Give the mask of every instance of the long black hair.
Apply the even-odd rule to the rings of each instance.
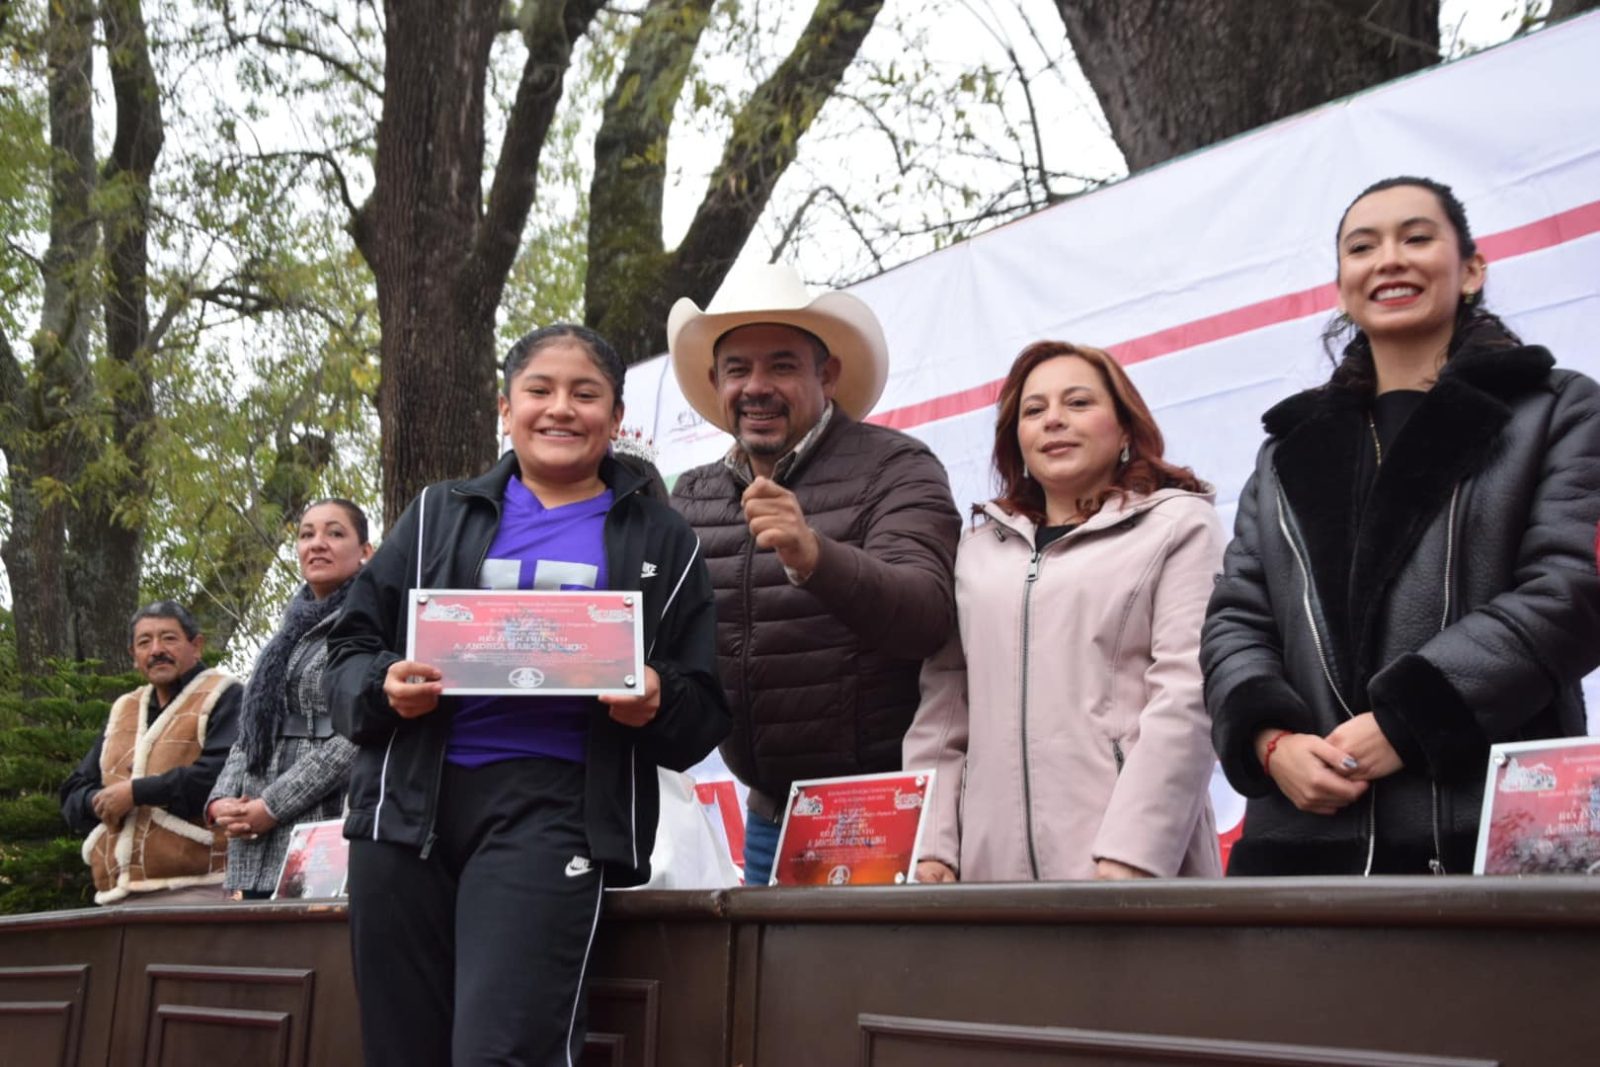
[[[1376,373],[1370,341],[1347,315],[1341,312],[1332,317],[1321,332],[1323,347],[1334,367],[1330,385],[1370,394],[1376,388]],[[1351,209],[1361,200],[1371,194],[1398,187],[1417,187],[1432,193],[1455,234],[1463,263],[1479,251],[1462,204],[1449,185],[1428,178],[1415,176],[1395,176],[1375,182],[1360,192],[1342,212],[1335,233],[1336,263],[1338,242]],[[1446,360],[1467,343],[1508,347],[1522,344],[1521,339],[1497,316],[1483,307],[1484,293],[1481,288],[1469,296],[1459,297]]]

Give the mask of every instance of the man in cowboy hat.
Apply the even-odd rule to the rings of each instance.
[[[684,473],[672,498],[701,538],[716,594],[720,670],[733,709],[734,731],[720,749],[728,766],[750,789],[745,858],[746,884],[767,884],[785,799],[792,781],[899,769],[900,743],[917,707],[920,662],[941,647],[954,625],[953,564],[960,524],[942,465],[922,443],[900,432],[861,422],[879,398],[887,379],[887,344],[874,314],[860,299],[838,291],[813,298],[792,268],[778,264],[733,269],[704,312],[686,297],[673,307],[666,327],[672,363],[684,395],[700,415],[735,437],[724,459]]]

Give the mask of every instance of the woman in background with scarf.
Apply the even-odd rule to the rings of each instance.
[[[343,604],[351,580],[372,552],[365,513],[349,500],[330,498],[308,505],[299,522],[296,550],[304,583],[286,610],[280,626],[258,656],[243,699],[239,735],[207,804],[207,819],[230,835],[225,889],[238,899],[265,899],[272,896],[294,824],[341,817],[355,746],[333,730],[322,686],[328,633]]]

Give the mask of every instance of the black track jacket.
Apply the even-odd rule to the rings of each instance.
[[[474,479],[433,484],[411,503],[354,582],[341,617],[328,638],[329,660],[325,683],[335,727],[360,747],[352,773],[345,837],[409,844],[426,854],[431,847],[438,793],[455,700],[446,696],[434,712],[407,721],[390,708],[381,688],[389,665],[404,656],[408,592],[413,588],[478,588],[478,570],[498,530],[505,486],[519,472],[515,454],[509,451],[490,471]],[[608,864],[607,885],[636,884],[647,880],[658,815],[657,765],[682,771],[702,759],[729,731],[730,715],[716,671],[713,593],[696,536],[671,507],[643,495],[644,477],[607,458],[599,472],[616,497],[603,525],[609,587],[643,590],[645,660],[660,675],[662,696],[658,716],[641,729],[619,724],[597,700],[592,709],[586,768],[585,811],[592,860]]]

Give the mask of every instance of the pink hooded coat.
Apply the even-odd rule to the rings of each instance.
[[[1222,533],[1209,495],[1171,489],[1108,503],[1096,516],[1035,554],[1033,523],[986,504],[987,519],[964,535],[955,567],[959,633],[922,669],[920,707],[902,748],[906,770],[938,769],[918,858],[941,860],[966,881],[1093,879],[1097,858],[1113,859],[1161,876],[1221,876],[1217,839],[1207,791],[1214,762],[1198,657],[1200,626],[1222,555]]]

